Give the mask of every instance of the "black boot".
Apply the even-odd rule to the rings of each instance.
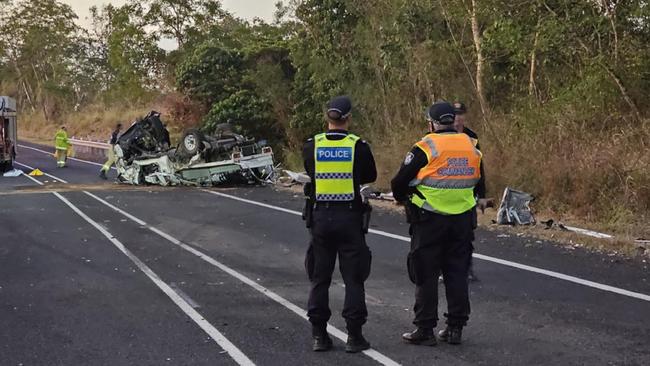
[[[441,341],[451,344],[457,345],[462,343],[462,327],[456,327],[448,326],[438,334]]]
[[[348,353],[357,353],[366,350],[370,348],[370,343],[364,338],[362,334],[361,327],[348,327],[348,338],[346,343],[345,350]]]
[[[105,180],[107,180],[106,172],[104,170],[100,170],[100,172],[99,177]]]
[[[332,341],[328,334],[326,330],[326,326],[313,326],[312,329],[313,345],[312,349],[316,352],[322,352],[327,351],[331,349],[333,345]]]
[[[418,345],[435,346],[437,343],[436,338],[434,332],[432,328],[422,328],[418,327],[415,331],[408,333],[404,333],[402,336],[403,340],[408,343]]]

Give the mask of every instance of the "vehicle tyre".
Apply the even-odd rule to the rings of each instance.
[[[205,140],[203,134],[197,129],[190,129],[185,132],[181,140],[180,149],[182,153],[188,156],[192,156],[203,151],[204,147],[204,142]]]

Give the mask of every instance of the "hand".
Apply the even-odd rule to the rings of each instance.
[[[477,208],[480,209],[482,214],[484,214],[486,208],[490,207],[494,207],[494,199],[483,198],[479,198],[477,204]]]

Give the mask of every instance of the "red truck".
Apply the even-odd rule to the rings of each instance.
[[[0,96],[0,173],[12,170],[16,154],[17,134],[17,118],[16,103],[14,99],[4,96]]]

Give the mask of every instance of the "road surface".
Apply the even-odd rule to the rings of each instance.
[[[327,353],[311,352],[310,326],[305,315],[308,284],[302,263],[309,237],[298,214],[303,200],[291,193],[266,186],[222,189],[126,187],[99,179],[97,163],[71,160],[67,169],[56,169],[54,159],[39,146],[23,143],[18,152],[18,167],[27,172],[36,167],[49,175],[0,179],[0,365],[482,365],[650,365],[650,285],[647,262],[564,248],[531,238],[508,237],[479,229],[477,233],[475,268],[481,281],[471,284],[472,315],[461,346],[418,347],[401,343],[401,333],[412,330],[413,287],[404,268],[408,246],[405,220],[396,213],[377,210],[367,239],[373,253],[373,270],[367,283],[368,323],[364,330],[374,349],[363,354],[346,354],[343,350],[345,326],[340,314],[345,289],[337,273],[329,295],[333,314],[330,331],[335,338],[335,350]],[[441,285],[441,316],[444,311],[444,292]]]

